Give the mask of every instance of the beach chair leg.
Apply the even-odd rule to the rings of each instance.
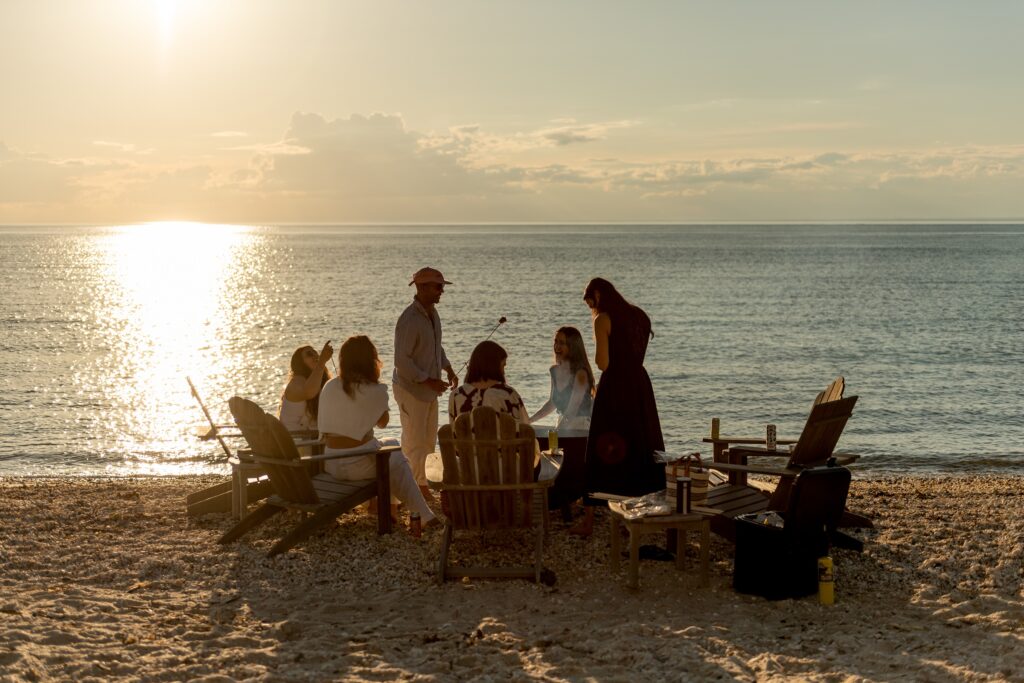
[[[243,516],[247,513],[248,507],[248,476],[239,468],[240,473],[238,485],[238,498],[239,516]]]
[[[546,531],[546,524],[537,524],[536,529],[535,560],[534,565],[534,579],[536,583],[540,583],[541,579],[544,539]]]
[[[621,537],[619,529],[619,523],[617,515],[613,514],[610,517],[610,566],[613,573],[617,573],[620,568],[621,542]]]
[[[452,538],[453,529],[449,523],[445,523],[444,531],[440,555],[438,564],[437,579],[437,584],[443,584],[446,578],[447,572],[448,556]]]
[[[267,557],[272,557],[288,550],[307,538],[319,529],[334,521],[339,515],[355,506],[347,498],[322,508],[307,519],[305,519],[273,546],[268,553]],[[303,517],[308,513],[302,511]]]
[[[710,525],[709,520],[704,519],[701,524],[700,548],[701,576],[701,585],[708,586],[709,578],[709,565]]]
[[[630,553],[628,571],[628,585],[631,589],[635,589],[639,588],[639,558],[640,534],[639,530],[635,530],[628,524],[629,533]]]
[[[241,496],[241,490],[245,484],[244,479],[241,475],[240,468],[236,465],[232,465],[232,496],[231,515],[233,519],[239,520],[244,516],[241,510],[239,503]]]
[[[874,528],[874,524],[870,519],[863,515],[845,510],[838,524],[839,527],[852,528]]]
[[[838,531],[834,531],[829,534],[830,541],[834,546],[858,552],[863,552],[863,542],[843,532]]]
[[[223,535],[217,542],[223,544],[229,543],[240,538],[249,531],[262,523],[274,515],[283,511],[285,508],[267,503],[261,506],[245,517]]]

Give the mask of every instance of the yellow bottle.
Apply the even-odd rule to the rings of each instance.
[[[833,562],[831,556],[826,556],[818,559],[817,564],[818,568],[819,588],[819,602],[823,605],[833,605],[835,600],[834,591],[834,577]]]

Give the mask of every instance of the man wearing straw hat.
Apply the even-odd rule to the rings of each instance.
[[[401,314],[395,329],[395,355],[393,379],[393,392],[398,404],[402,429],[402,450],[408,460],[417,483],[429,500],[430,496],[425,473],[425,462],[428,455],[434,451],[438,426],[438,399],[448,388],[457,387],[459,379],[443,349],[441,321],[435,307],[449,283],[437,269],[425,267],[417,271],[408,285],[416,285],[416,294],[413,301]],[[447,382],[441,379],[441,370],[446,372]]]

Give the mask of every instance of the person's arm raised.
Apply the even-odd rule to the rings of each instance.
[[[595,363],[601,371],[606,370],[609,362],[609,338],[611,330],[611,321],[609,316],[604,313],[600,313],[595,318],[593,324],[596,348],[595,353]]]
[[[328,340],[323,347],[320,353],[316,364],[308,377],[304,378],[300,376],[293,377],[285,388],[285,398],[294,402],[306,401],[315,398],[320,392],[323,375],[326,370],[326,364],[333,354],[333,348]]]

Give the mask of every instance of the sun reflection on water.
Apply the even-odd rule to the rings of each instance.
[[[232,317],[237,314],[237,291],[231,281],[242,269],[252,267],[244,257],[256,237],[250,227],[178,222],[169,222],[118,227],[103,237],[100,248],[107,273],[109,305],[96,307],[107,317],[100,322],[114,357],[106,390],[114,409],[111,419],[121,424],[115,431],[123,435],[118,449],[136,456],[129,469],[140,474],[170,474],[190,470],[187,462],[165,460],[164,453],[199,452],[199,445],[190,427],[197,423],[198,411],[188,390],[185,376],[202,377],[230,375],[238,356],[221,352]],[[118,464],[115,469],[122,474],[125,466]]]

